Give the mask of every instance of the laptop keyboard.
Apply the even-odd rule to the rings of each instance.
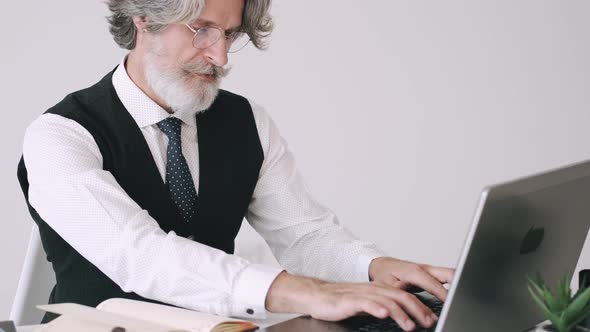
[[[356,331],[363,332],[402,332],[404,331],[395,321],[390,318],[385,319],[381,319],[371,316],[356,316],[343,321],[345,325],[352,328]],[[424,303],[439,317],[444,303],[436,299],[424,301]],[[420,330],[422,331],[434,332],[436,327],[436,323],[432,328]],[[419,324],[416,324],[418,331]]]

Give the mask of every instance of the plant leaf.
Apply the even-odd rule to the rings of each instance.
[[[554,297],[550,289],[549,288],[545,286],[543,292],[542,296],[550,310],[553,312],[558,312],[562,311],[559,308],[557,299]]]
[[[543,294],[543,290],[540,285],[539,283],[532,279],[528,277],[527,277],[529,285],[532,286],[537,293],[537,294],[541,295]]]
[[[578,317],[582,313],[589,307],[590,297],[590,287],[588,287],[572,301],[568,307],[564,311],[564,317],[566,321],[570,321]]]
[[[547,305],[543,302],[539,296],[533,291],[531,287],[528,287],[529,292],[534,300],[545,316],[548,319],[555,325],[558,326],[560,321],[560,317],[551,312]]]
[[[568,277],[564,277],[559,279],[556,290],[555,303],[555,308],[554,312],[563,312],[567,307],[571,301],[571,290],[569,286],[570,282]]]
[[[590,315],[590,305],[588,305],[579,315],[570,322],[568,324],[568,328],[569,328],[573,331],[574,326],[575,327],[589,315]]]
[[[528,278],[529,283],[529,287],[533,286],[531,287],[537,292],[536,294],[541,301],[545,304],[546,308],[557,316],[563,311],[562,306],[557,297],[554,297],[551,291],[540,277],[538,274],[536,280],[531,279],[533,278]]]

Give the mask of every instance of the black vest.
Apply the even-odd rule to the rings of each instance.
[[[263,158],[263,154],[251,107],[245,98],[222,90],[211,107],[206,111],[197,115],[197,125],[199,152],[199,188],[196,212],[192,221],[188,224],[182,221],[158,170],[148,146],[139,127],[120,101],[112,86],[112,71],[99,82],[91,87],[71,94],[46,112],[56,114],[76,121],[92,135],[103,157],[103,169],[112,173],[115,178],[131,199],[148,212],[165,232],[174,231],[177,235],[185,237],[193,236],[194,240],[230,254],[234,252],[234,239],[238,232],[255,188]],[[42,219],[28,201],[28,183],[26,166],[21,158],[18,168],[18,177],[32,217],[39,227],[43,247],[56,274],[56,284],[50,295],[49,303],[71,302],[94,306],[106,299],[116,297],[147,300],[134,293],[127,293],[75,250]],[[84,209],[84,206],[71,206],[70,209]],[[44,321],[54,318],[46,315]]]

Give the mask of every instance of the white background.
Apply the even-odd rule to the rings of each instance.
[[[393,256],[441,265],[455,266],[480,192],[483,186],[590,158],[590,0],[546,0],[428,1],[275,0],[273,11],[277,24],[269,51],[246,50],[230,59],[235,66],[223,87],[248,96],[267,108],[291,146],[300,168],[316,197],[335,211],[343,224],[363,239],[374,241]],[[101,1],[58,0],[44,1],[4,2],[0,7],[0,88],[3,125],[0,131],[3,157],[0,166],[2,217],[0,221],[0,320],[7,318],[17,284],[32,223],[16,178],[24,130],[31,121],[70,92],[91,85],[118,64],[124,54],[111,39],[105,18],[108,9]],[[250,229],[240,235],[238,253],[254,258],[252,249],[262,247]],[[585,249],[579,265],[590,268],[590,249]]]

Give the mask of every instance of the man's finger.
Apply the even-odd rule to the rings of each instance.
[[[406,312],[416,319],[424,327],[429,328],[436,322],[437,318],[430,308],[429,308],[414,295],[406,292],[404,292],[398,296],[398,302]]]
[[[381,288],[377,287],[368,292],[364,295],[378,302],[385,306],[394,310],[399,305],[406,314],[411,316],[424,327],[431,327],[436,321],[436,316],[430,308],[429,308],[415,296],[399,289]],[[405,317],[398,315],[395,319],[392,311],[392,317],[399,324],[399,319],[405,319]],[[401,323],[400,326],[404,327]]]
[[[406,331],[410,331],[415,328],[415,324],[410,318],[408,314],[412,315],[412,312],[407,312],[402,309],[402,305],[398,303],[398,300],[394,300],[389,293],[389,296],[384,296],[381,294],[365,294],[374,301],[378,303],[382,306],[388,309],[388,313],[391,318],[401,327]]]
[[[394,286],[396,288],[402,289],[407,291],[407,289],[411,287],[411,284],[407,282],[402,281],[398,281]]]
[[[406,282],[400,281],[398,278],[391,274],[390,274],[385,277],[385,278],[381,277],[381,278],[372,282],[374,284],[387,287],[388,288],[404,289],[410,285]]]
[[[448,291],[443,287],[442,283],[424,269],[420,268],[415,270],[415,272],[409,275],[405,276],[404,280],[412,284],[421,288],[443,301],[445,302]]]
[[[383,305],[374,299],[365,299],[356,301],[356,306],[357,304],[356,311],[359,312],[363,312],[379,318],[383,319],[389,316],[389,308]]]
[[[450,283],[453,279],[455,270],[450,268],[440,267],[430,266],[426,265],[428,266],[423,266],[423,269],[442,283]]]
[[[385,283],[389,286],[393,287],[394,288],[403,288],[406,283],[401,281],[401,280],[394,276],[395,275],[390,274],[389,276],[388,274],[388,279]]]
[[[410,331],[414,330],[415,326],[415,323],[411,320],[403,309],[396,303],[391,303],[389,309],[390,307],[390,315],[393,320],[397,322],[399,326],[403,328],[406,331]]]

